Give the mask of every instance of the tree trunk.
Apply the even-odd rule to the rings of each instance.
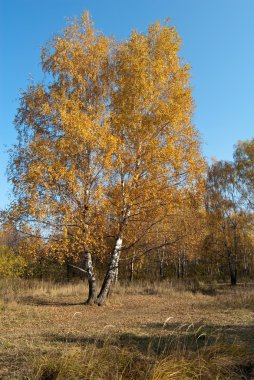
[[[89,292],[88,297],[85,303],[85,304],[90,305],[96,303],[96,290],[97,286],[96,285],[96,281],[92,263],[92,260],[90,252],[84,251],[85,267],[87,273],[88,279]]]
[[[68,257],[67,256],[65,260],[66,270],[66,276],[67,282],[70,282],[71,274],[71,272],[70,268],[71,268],[69,264],[70,264],[69,261],[70,261]]]
[[[111,288],[114,282],[116,274],[116,270],[118,269],[119,260],[121,252],[123,239],[121,235],[116,239],[116,241],[115,246],[112,254],[108,269],[106,274],[99,294],[97,298],[97,304],[101,306],[102,305],[104,304]]]
[[[160,260],[160,280],[163,280],[164,278],[164,260],[162,257]]]
[[[235,285],[237,284],[238,270],[238,249],[237,242],[236,227],[234,227],[234,284],[231,285]]]
[[[185,259],[184,255],[181,259],[181,278],[184,279],[185,273]]]
[[[118,282],[119,272],[118,267],[117,266],[115,273],[114,281],[113,282],[115,286]]]
[[[181,271],[181,265],[180,256],[177,260],[176,267],[176,271],[178,281],[180,279]]]
[[[134,254],[131,261],[130,270],[130,276],[129,278],[130,282],[133,282],[134,278]]]
[[[159,261],[160,277],[161,282],[164,279],[165,275],[164,266],[165,250],[165,246],[163,247],[162,248],[162,252],[159,251]],[[165,244],[165,241],[164,242]]]
[[[246,254],[246,250],[244,251],[243,260],[243,268],[245,276],[251,275],[250,274],[250,268],[248,260]]]
[[[229,247],[226,247],[228,259],[229,271],[231,283],[231,285],[236,285],[236,281],[237,281],[233,267],[232,259],[232,255]]]

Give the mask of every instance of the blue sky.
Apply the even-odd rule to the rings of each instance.
[[[84,10],[89,10],[95,22],[95,27],[108,35],[114,35],[118,38],[126,38],[133,28],[144,32],[148,25],[158,20],[162,21],[169,17],[183,40],[182,55],[191,65],[193,93],[196,105],[194,120],[204,142],[203,151],[208,158],[215,157],[228,160],[232,159],[233,145],[239,140],[254,137],[254,34],[254,0],[112,0],[0,0],[0,44],[1,48],[0,71],[0,209],[5,207],[8,201],[8,187],[6,179],[6,168],[8,157],[7,150],[16,140],[16,134],[12,124],[18,104],[19,89],[26,87],[31,76],[36,81],[42,78],[40,66],[40,49],[53,34],[62,30],[66,23],[66,16],[80,16]]]

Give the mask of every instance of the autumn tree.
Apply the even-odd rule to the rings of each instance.
[[[159,235],[162,248],[158,249],[160,276],[161,278],[165,277],[164,270],[165,265],[172,267],[173,266],[178,279],[186,277],[187,273],[190,268],[189,264],[195,261],[198,257],[200,249],[200,244],[204,237],[204,213],[202,209],[201,199],[199,202],[196,194],[195,201],[190,195],[187,199],[183,199],[180,204],[176,204],[174,208],[172,208],[167,218],[163,220],[159,230]],[[165,246],[163,246],[163,241],[165,241]]]
[[[12,182],[16,199],[11,215],[15,219],[19,229],[22,230],[24,225],[30,224],[33,232],[39,228],[43,236],[47,238],[48,251],[55,252],[62,261],[68,255],[76,256],[82,251],[87,257],[86,269],[90,286],[88,302],[92,302],[96,296],[96,284],[91,262],[90,251],[99,250],[104,216],[101,189],[107,180],[106,170],[112,153],[113,138],[110,132],[109,116],[107,108],[110,85],[110,55],[112,42],[107,38],[95,32],[88,15],[84,14],[81,21],[76,20],[64,31],[63,35],[55,37],[42,51],[42,68],[49,78],[48,82],[36,85],[32,84],[21,94],[20,105],[15,122],[18,133],[18,145],[13,148],[9,171],[9,177]]]
[[[250,139],[252,140],[240,141],[236,144],[234,151],[234,160],[237,172],[239,182],[240,186],[240,190],[247,203],[249,208],[254,209],[254,139]]]
[[[2,223],[1,225],[0,223],[0,245],[2,246],[6,246],[14,250],[18,247],[19,243],[22,239],[22,238],[21,234],[17,231],[14,225],[6,223]],[[0,220],[3,219],[4,221],[4,211],[0,212]]]
[[[199,179],[203,169],[203,161],[200,155],[200,144],[197,132],[191,123],[193,103],[189,81],[189,66],[182,63],[179,53],[181,42],[174,28],[157,23],[149,27],[147,34],[133,32],[128,40],[117,47],[114,60],[115,84],[113,88],[111,109],[112,119],[112,133],[117,139],[116,149],[112,166],[112,174],[109,189],[109,203],[110,213],[113,217],[115,246],[112,252],[112,261],[98,299],[104,299],[113,280],[115,268],[118,264],[119,258],[128,229],[136,223],[145,222],[145,232],[168,213],[168,205],[178,200],[189,189],[194,187],[197,192]]]
[[[228,259],[228,266],[232,285],[236,285],[238,276],[239,258],[239,236],[241,229],[246,223],[246,216],[244,208],[244,201],[240,191],[238,177],[235,165],[232,163],[225,161],[217,161],[208,170],[207,182],[206,203],[208,215],[211,225],[219,234],[219,239],[222,243],[222,248]]]
[[[42,67],[49,80],[37,85],[32,84],[22,94],[15,124],[18,132],[18,144],[13,148],[9,169],[9,177],[13,185],[15,198],[10,215],[22,229],[22,223],[30,223],[32,230],[40,230],[40,237],[47,238],[49,251],[54,252],[61,258],[67,255],[77,256],[82,252],[86,258],[85,270],[88,274],[89,286],[88,303],[103,304],[115,279],[121,252],[134,245],[150,228],[167,215],[168,205],[180,200],[188,190],[198,194],[203,165],[198,134],[192,124],[193,102],[189,80],[189,66],[183,62],[179,55],[181,41],[174,27],[157,23],[149,27],[147,34],[133,32],[128,40],[116,42],[95,31],[89,16],[86,12],[80,20],[76,20],[60,35],[52,39],[42,52]],[[95,276],[92,264],[92,257],[104,254],[108,259],[109,265],[100,291],[97,297]],[[140,221],[145,223],[141,236],[134,236],[130,233]]]

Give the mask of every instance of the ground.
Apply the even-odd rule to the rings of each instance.
[[[105,307],[85,306],[83,302],[87,291],[83,283],[63,285],[56,285],[41,282],[3,281],[1,285],[2,299],[0,313],[0,379],[104,379],[136,379],[139,372],[141,379],[237,379],[254,379],[254,290],[250,287],[224,287],[192,289],[187,291],[180,287],[175,288],[168,283],[154,285],[118,286]],[[74,363],[78,354],[77,362],[87,362],[77,370],[77,366],[69,372],[68,356],[72,358],[69,362]],[[112,359],[121,364],[110,368],[105,368]],[[125,364],[119,362],[124,359],[118,357],[126,350]],[[94,367],[100,366],[105,357],[104,367],[95,371]],[[196,366],[201,368],[197,372],[196,368],[189,368],[197,359]],[[134,362],[134,355],[138,360],[139,369]],[[66,369],[59,370],[59,366],[66,365]],[[49,361],[54,357],[53,364]],[[175,372],[169,372],[176,367]],[[185,364],[187,369],[182,371]]]

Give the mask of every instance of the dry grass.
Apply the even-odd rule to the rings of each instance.
[[[209,379],[254,379],[253,367],[254,363],[254,290],[250,288],[227,288],[205,293],[204,289],[192,291],[185,291],[182,286],[177,289],[168,283],[151,285],[143,284],[128,286],[118,286],[106,307],[90,307],[83,304],[87,289],[83,283],[62,285],[45,282],[16,280],[16,281],[5,280],[0,282],[0,379],[23,379],[44,380],[63,379],[124,380]]]

